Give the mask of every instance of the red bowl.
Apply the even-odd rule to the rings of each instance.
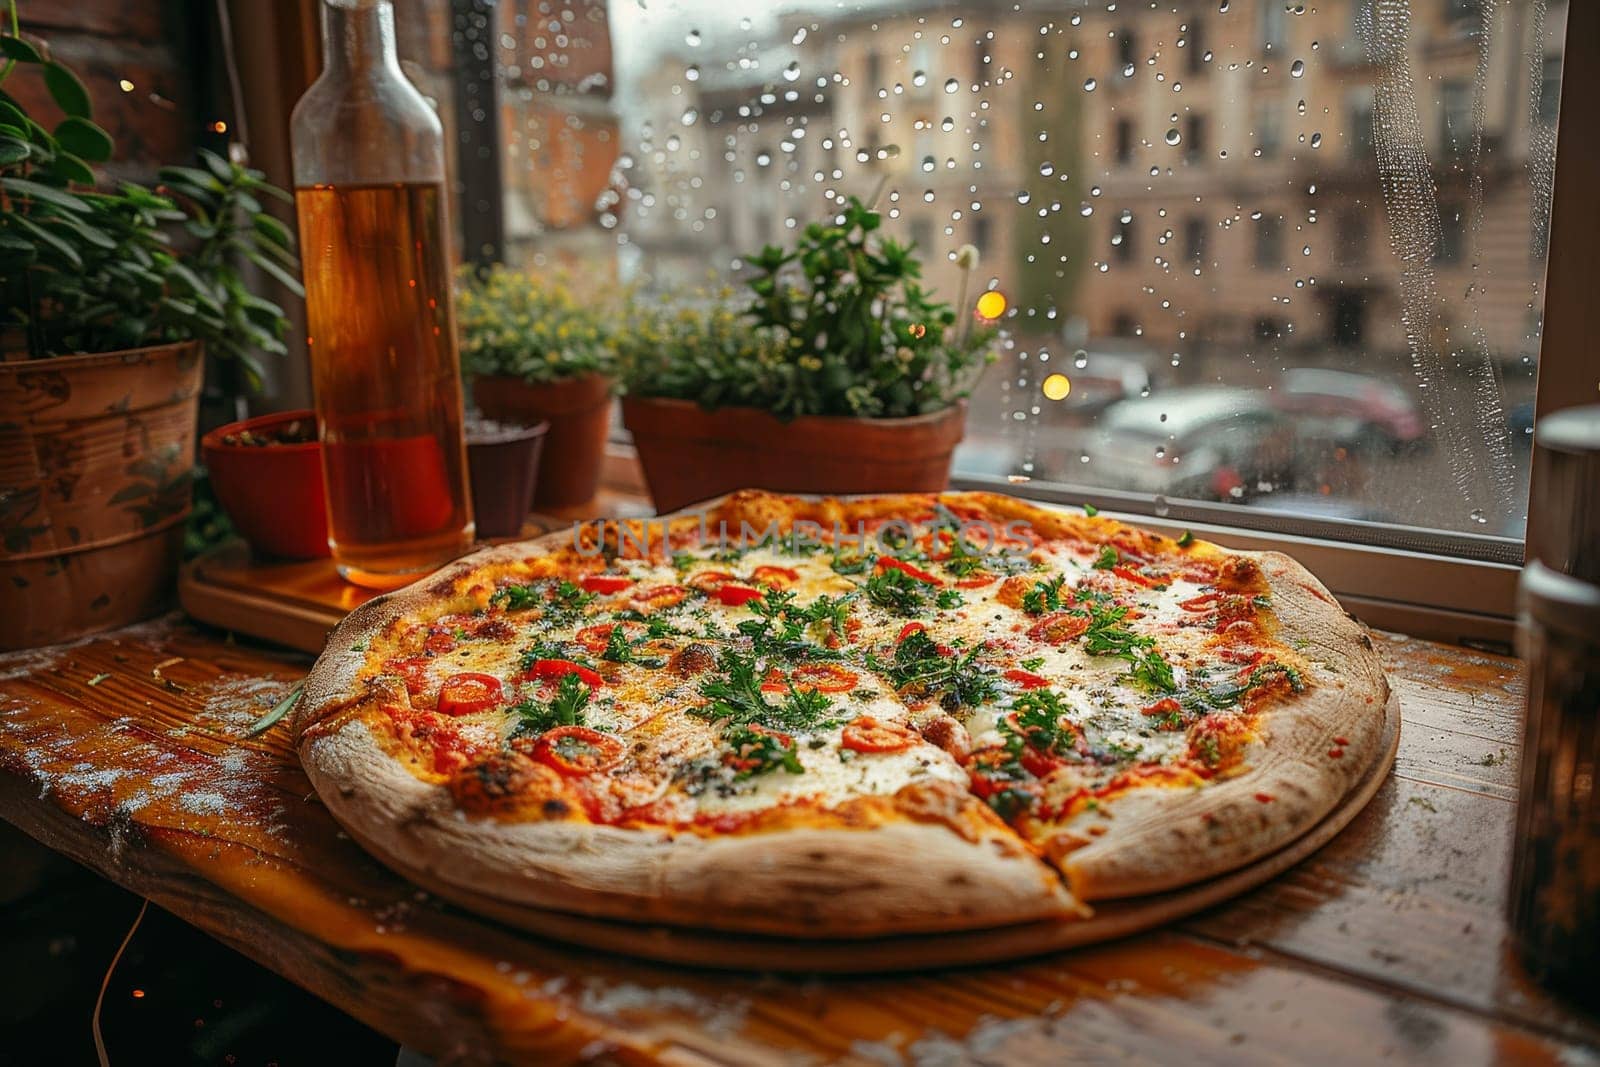
[[[327,516],[320,442],[287,444],[249,445],[225,443],[224,438],[247,430],[261,435],[296,420],[315,422],[315,413],[307,410],[276,413],[225,425],[206,434],[201,441],[202,455],[215,495],[239,534],[259,553],[291,560],[329,557]]]

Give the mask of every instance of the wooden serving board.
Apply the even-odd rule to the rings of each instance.
[[[235,539],[187,563],[179,573],[179,601],[186,613],[205,623],[314,654],[322,653],[328,633],[351,611],[380,592],[354,585],[339,576],[332,560],[278,561],[255,558],[244,543]],[[532,539],[572,522],[600,515],[634,517],[650,512],[647,499],[604,491],[593,502],[564,514],[530,514],[519,539]]]
[[[1275,877],[1327,844],[1359,814],[1387,779],[1399,748],[1401,711],[1397,694],[1387,703],[1380,758],[1335,809],[1286,846],[1240,869],[1178,890],[1134,898],[1095,903],[1093,916],[1087,920],[1033,922],[991,929],[932,935],[897,936],[844,940],[802,939],[731,933],[610,920],[521,906],[447,883],[413,867],[397,867],[408,880],[475,912],[558,941],[669,963],[719,969],[832,974],[879,973],[986,964],[1031,957],[1120,938],[1170,923],[1232,898]]]

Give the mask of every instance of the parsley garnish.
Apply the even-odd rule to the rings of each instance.
[[[751,639],[753,651],[760,655],[776,655],[790,660],[839,658],[841,654],[816,642],[814,636],[843,638],[849,614],[848,606],[855,594],[849,594],[835,598],[822,597],[803,607],[795,603],[796,597],[792,592],[775,590],[745,605],[759,617],[739,622],[737,630]]]
[[[1036,583],[1023,594],[1022,607],[1025,612],[1036,615],[1051,611],[1059,610],[1062,606],[1061,594],[1065,581],[1065,575],[1059,575],[1052,579]]]
[[[1003,717],[997,726],[1005,738],[1005,745],[1013,757],[1020,757],[1025,746],[1040,752],[1062,756],[1075,752],[1079,733],[1071,723],[1065,721],[1068,710],[1052,690],[1038,689],[1020,695],[1013,704],[1012,715]]]
[[[791,684],[780,703],[770,704],[762,690],[764,675],[761,664],[755,657],[728,650],[721,655],[718,665],[723,674],[704,683],[700,692],[710,703],[690,710],[692,715],[709,720],[725,720],[733,726],[757,725],[790,733],[810,730],[821,726],[833,707],[825,694],[815,690],[797,690]]]
[[[785,744],[782,738],[741,725],[728,727],[722,738],[731,748],[738,769],[734,779],[743,780],[780,769],[792,774],[803,774],[804,769],[798,758],[797,747],[792,740]]]
[[[897,615],[912,616],[923,610],[927,602],[928,585],[898,569],[888,568],[872,576],[865,584],[864,589],[869,600]]]
[[[1181,536],[1177,539],[1176,543],[1178,547],[1187,547],[1194,543],[1195,538],[1191,531],[1185,530]]]
[[[935,598],[935,605],[942,609],[951,609],[962,605],[966,602],[959,590],[946,588],[939,591]]]
[[[574,674],[569,673],[560,678],[555,696],[547,703],[527,699],[509,709],[520,719],[513,731],[513,736],[529,736],[541,734],[559,725],[582,725],[591,695],[590,689]]]
[[[898,643],[892,661],[884,663],[869,655],[868,665],[872,669],[887,676],[901,694],[906,696],[929,697],[944,693],[948,711],[963,706],[975,706],[994,700],[999,694],[998,680],[993,671],[976,661],[980,649],[974,648],[963,653],[956,650],[941,655],[939,647],[924,631],[915,631]]]
[[[1119,565],[1121,561],[1117,549],[1111,545],[1104,545],[1093,565],[1094,569],[1109,570]]]
[[[1084,511],[1087,516],[1092,517],[1097,516],[1099,512],[1098,508],[1091,504],[1085,503],[1083,506]]]

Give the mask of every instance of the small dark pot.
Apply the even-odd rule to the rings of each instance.
[[[532,509],[539,477],[540,455],[551,424],[546,420],[527,426],[509,426],[488,421],[476,422],[469,421],[466,428],[468,460],[477,536],[482,539],[510,538],[519,536],[525,519]]]
[[[259,554],[287,559],[312,559],[330,556],[321,448],[319,442],[258,445],[228,444],[223,439],[247,431],[264,437],[295,421],[317,424],[314,411],[302,410],[270,414],[218,427],[201,438],[202,455],[215,495],[240,536]]]

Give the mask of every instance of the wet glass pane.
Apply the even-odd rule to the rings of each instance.
[[[918,244],[928,283],[948,301],[962,292],[956,252],[971,244],[981,258],[965,302],[990,289],[1005,295],[1005,347],[975,391],[957,472],[1030,482],[1235,504],[1242,515],[1281,512],[1519,538],[1523,525],[1566,3],[1359,0],[1066,3],[1008,6],[646,0],[591,4],[504,0],[495,6],[508,260],[650,291],[741,274],[746,256],[835,210],[845,196],[875,197],[889,235]],[[449,29],[418,0],[401,0],[433,43]]]

